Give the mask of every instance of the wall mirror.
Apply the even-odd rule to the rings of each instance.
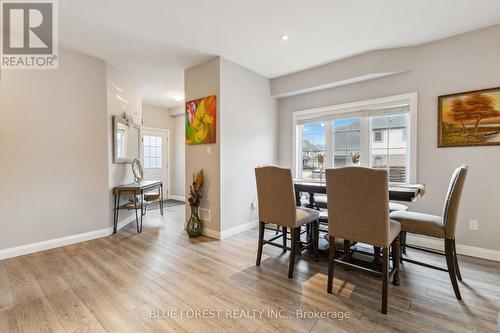
[[[140,145],[141,141],[140,139],[141,131],[140,126],[135,124],[131,126],[128,125],[126,120],[118,116],[113,116],[113,163],[131,163],[135,159],[139,159]]]

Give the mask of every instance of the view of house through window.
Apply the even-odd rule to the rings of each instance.
[[[361,118],[357,117],[358,118],[341,119],[333,121],[333,155],[334,157],[332,167],[340,167],[353,166],[352,157],[355,153],[360,153],[361,145]]]
[[[387,115],[370,118],[371,138],[371,146],[369,152],[369,167],[388,170],[389,176],[389,181],[394,182],[403,183],[407,182],[407,165],[408,161],[406,137],[405,136],[408,124],[408,114],[399,114],[395,115]]]
[[[409,183],[409,170],[410,166],[409,143],[406,137],[410,122],[409,111],[409,106],[396,107],[374,111],[358,112],[355,117],[328,117],[324,115],[317,115],[322,120],[305,120],[298,122],[298,130],[300,141],[299,145],[301,162],[297,164],[300,169],[298,175],[304,179],[317,180],[324,179],[324,169],[329,168],[352,166],[361,166],[387,170],[390,182]],[[355,158],[359,156],[359,160]]]
[[[302,178],[309,179],[319,178],[320,174],[320,165],[318,161],[318,155],[325,156],[325,122],[319,122],[317,123],[311,123],[301,126],[302,148],[301,157],[302,155]]]

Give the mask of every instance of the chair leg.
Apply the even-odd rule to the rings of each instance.
[[[288,234],[287,229],[287,227],[284,227],[283,225],[282,230],[283,236],[282,234],[283,240],[282,238],[283,244],[283,253],[286,253],[287,251],[287,232]]]
[[[379,247],[374,247],[374,258],[373,263],[377,265],[381,264],[380,256],[381,252],[381,248]]]
[[[460,272],[458,260],[457,255],[455,240],[453,240],[453,247],[454,259],[456,274],[458,280],[461,281],[462,281],[462,279],[461,272]]]
[[[394,240],[392,244],[392,255],[393,269],[395,270],[392,283],[394,284],[392,285],[400,286],[399,268],[401,253],[400,236],[397,236]]]
[[[328,267],[328,272],[327,291],[328,293],[332,293],[333,287],[334,265],[335,249],[335,237],[329,236],[329,246]]]
[[[402,249],[401,253],[406,255],[406,239],[407,233],[406,231],[402,231],[400,234],[400,238],[401,248]]]
[[[350,240],[344,240],[344,249],[345,261],[350,261],[351,254],[350,252],[351,244]]]
[[[265,223],[263,222],[259,222],[259,232],[258,249],[256,262],[256,266],[260,266],[261,259],[262,255],[263,243],[265,227]]]
[[[279,233],[280,226],[278,225],[276,225],[276,229],[275,234],[278,235]]]
[[[383,269],[382,286],[382,311],[380,311],[384,314],[387,314],[388,292],[388,278],[389,278],[388,274],[389,248],[384,248],[383,250],[382,271]]]
[[[314,261],[318,262],[319,260],[318,252],[319,242],[319,220],[317,220],[312,223],[312,243],[313,251]]]
[[[297,239],[297,235],[300,231],[300,229],[298,228],[292,228],[291,231],[291,248],[289,260],[289,270],[288,277],[289,279],[293,278],[294,269],[295,261],[295,255],[297,251],[297,247],[298,243]]]
[[[451,239],[445,239],[445,253],[448,270],[448,271],[453,288],[457,299],[461,301],[461,296],[460,291],[458,285],[456,272],[455,267],[454,251],[453,244],[453,240]]]

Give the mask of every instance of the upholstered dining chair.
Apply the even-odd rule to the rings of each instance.
[[[361,167],[345,167],[347,168],[326,169],[326,182],[328,202],[329,228],[329,260],[327,289],[328,293],[332,293],[332,288],[334,272],[334,262],[353,268],[358,268],[382,276],[382,313],[387,314],[388,282],[390,275],[394,276],[393,284],[399,285],[399,234],[401,227],[399,223],[389,219],[389,199],[387,170],[377,170]],[[383,250],[382,271],[377,271],[357,266],[350,262],[350,253],[346,253],[341,257],[335,260],[335,241],[337,237],[378,247]],[[393,269],[389,274],[389,253],[391,245],[393,252]]]
[[[312,247],[315,259],[317,257],[318,235],[318,226],[319,212],[315,210],[296,206],[296,200],[291,170],[274,166],[264,166],[255,168],[258,201],[259,219],[259,241],[256,265],[260,266],[262,254],[263,246],[265,244],[281,247],[284,252],[290,250],[288,277],[292,279],[293,275],[296,255],[301,249],[300,235],[302,226],[311,223],[313,233],[311,243],[307,245]],[[282,234],[274,237],[268,240],[263,239],[266,227],[269,223],[277,225],[282,227]],[[290,229],[291,239],[291,248],[287,247],[287,237],[288,229]],[[274,240],[280,238],[282,236],[282,246],[272,242]]]
[[[462,300],[457,280],[462,281],[458,263],[455,242],[455,233],[458,217],[459,206],[462,192],[469,166],[463,165],[455,169],[450,181],[443,210],[442,216],[438,216],[408,211],[398,211],[390,213],[390,218],[401,223],[401,232],[417,234],[444,239],[444,244],[447,267],[446,269],[417,261],[407,258],[402,258],[402,261],[406,261],[423,266],[448,272],[455,295],[458,300]],[[408,247],[442,255],[444,253],[408,245],[403,243],[403,247]]]

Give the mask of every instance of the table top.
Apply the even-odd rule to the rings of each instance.
[[[407,201],[409,202],[414,200],[425,193],[425,186],[421,184],[407,184],[389,183],[389,194],[391,200],[402,201]],[[324,194],[326,194],[326,185],[325,181],[316,180],[312,180],[294,179],[294,186],[297,191]]]
[[[139,192],[146,189],[151,188],[158,187],[162,185],[162,181],[158,180],[145,180],[140,182],[116,186],[114,189],[114,193],[121,192]]]

